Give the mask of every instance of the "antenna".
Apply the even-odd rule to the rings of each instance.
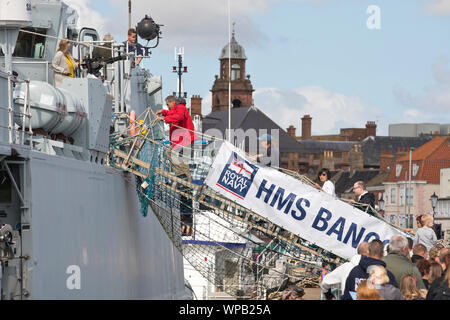
[[[182,74],[188,72],[187,67],[188,66],[183,66],[184,52],[184,47],[179,48],[177,53],[177,49],[176,46],[174,50],[175,54],[175,61],[178,61],[178,66],[173,66],[173,72],[178,74],[177,85],[178,91],[173,94],[178,97],[182,97],[187,98],[187,92],[183,92],[183,85]]]
[[[228,82],[229,80],[228,87],[228,140],[231,144],[231,135],[232,137],[231,130],[231,7],[230,0],[228,0],[228,23],[229,39],[228,48],[229,52],[228,53],[229,57],[228,62]],[[234,23],[233,25],[233,38],[234,36]]]
[[[128,3],[128,16],[129,14],[128,21],[129,19],[128,24],[128,29],[131,29],[131,15],[132,9],[131,0],[129,0]]]

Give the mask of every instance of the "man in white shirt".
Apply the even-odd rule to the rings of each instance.
[[[344,292],[346,280],[350,272],[353,268],[359,264],[362,255],[368,256],[369,252],[369,242],[361,242],[357,249],[357,254],[354,256],[347,262],[341,265],[331,272],[326,275],[321,283],[321,287],[323,295],[326,291],[327,292],[338,285],[340,285],[340,296]],[[338,299],[340,297],[335,297]]]

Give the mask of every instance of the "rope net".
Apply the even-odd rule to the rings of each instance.
[[[220,291],[225,292],[234,297],[242,297],[246,299],[269,299],[278,295],[285,289],[294,285],[302,287],[318,286],[321,268],[324,261],[334,267],[344,261],[335,255],[278,226],[244,207],[220,195],[203,183],[221,144],[221,140],[197,132],[199,139],[191,145],[174,151],[167,140],[161,123],[155,121],[155,113],[149,108],[125,131],[112,134],[110,141],[109,164],[118,169],[128,171],[136,176],[136,188],[140,203],[141,213],[146,217],[149,208],[155,214],[168,236],[192,267]],[[289,174],[305,183],[313,184],[310,180],[294,172],[282,169],[285,173]],[[130,136],[130,129],[136,133]]]

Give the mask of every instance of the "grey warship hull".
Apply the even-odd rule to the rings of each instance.
[[[8,216],[1,221],[13,225],[21,224],[21,252],[29,257],[15,267],[4,269],[2,292],[12,294],[35,299],[185,299],[183,264],[181,254],[173,245],[151,211],[146,218],[140,214],[134,177],[105,166],[29,151],[11,161],[6,160],[14,175],[22,181],[25,204],[21,205],[17,196],[12,195],[13,202],[2,209]],[[20,272],[23,277],[15,277]],[[23,278],[23,283],[17,279]]]

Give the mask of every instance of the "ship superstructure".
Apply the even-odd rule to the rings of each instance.
[[[159,110],[162,104],[161,79],[142,67],[133,67],[134,54],[123,53],[123,44],[112,43],[112,57],[117,61],[104,65],[104,78],[94,76],[85,69],[78,70],[77,78],[66,78],[60,88],[53,85],[54,72],[50,65],[60,39],[67,38],[73,41],[72,55],[88,62],[94,46],[102,43],[97,31],[87,26],[80,29],[77,25],[77,12],[59,0],[1,1],[0,5],[0,222],[0,277],[1,299],[178,299],[192,297],[185,286],[182,257],[152,213],[145,217],[140,213],[135,176],[107,166],[110,133],[128,126],[130,108],[139,113],[150,105]]]

